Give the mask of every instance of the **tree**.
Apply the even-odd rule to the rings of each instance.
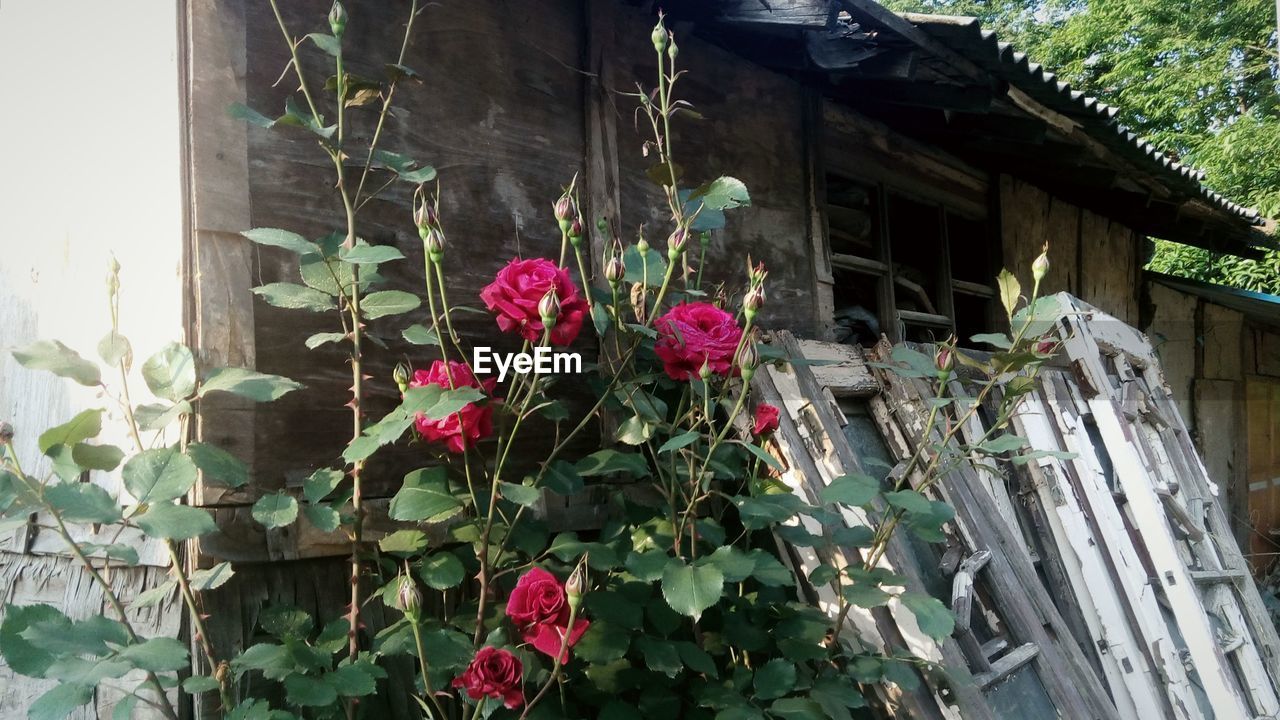
[[[1280,215],[1280,61],[1276,48],[1276,6],[1269,0],[928,0],[889,0],[888,6],[900,11],[971,15],[1073,85],[1119,108],[1121,121],[1180,160],[1206,171],[1206,185],[1271,217]],[[1271,252],[1257,262],[1158,240],[1151,269],[1259,291],[1280,293],[1280,253]]]

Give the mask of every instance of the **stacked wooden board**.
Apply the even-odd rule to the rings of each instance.
[[[1062,361],[1043,369],[1036,390],[1023,398],[1009,430],[1026,440],[1022,461],[967,454],[964,443],[983,436],[992,413],[977,413],[953,440],[950,450],[962,459],[925,492],[957,510],[944,544],[926,544],[896,537],[886,565],[951,604],[958,618],[953,637],[940,645],[921,638],[909,613],[890,606],[887,615],[854,623],[873,647],[907,649],[949,667],[949,681],[925,676],[923,688],[886,702],[901,717],[1194,719],[1279,718],[1280,643],[1221,509],[1220,491],[1206,473],[1163,380],[1156,354],[1143,334],[1069,295],[1059,295]],[[756,384],[764,399],[786,409],[775,449],[788,468],[783,478],[807,498],[844,471],[873,471],[876,459],[899,463],[923,443],[939,444],[940,432],[925,437],[926,419],[937,389],[928,382],[868,366],[859,348],[796,340],[781,332],[774,339],[789,355],[827,364],[794,363],[757,375]],[[946,391],[955,409],[972,402],[963,383],[951,382]],[[794,549],[797,576],[821,560]],[[850,525],[870,523],[876,508],[844,519]],[[870,359],[888,359],[891,349],[882,343]]]

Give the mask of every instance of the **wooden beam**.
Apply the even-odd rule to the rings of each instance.
[[[1026,643],[1004,655],[991,664],[991,671],[975,674],[974,680],[982,689],[987,690],[1036,658],[1039,653],[1039,649],[1034,643]]]
[[[869,36],[865,33],[847,30],[823,31],[804,32],[804,40],[806,52],[812,63],[820,69],[830,71],[848,70],[857,67],[863,62],[890,51],[867,41]]]
[[[867,79],[850,77],[837,84],[837,92],[843,97],[859,103],[882,103],[902,106],[976,112],[986,112],[991,106],[994,96],[992,89],[985,87],[940,83],[922,83]]]
[[[815,29],[827,28],[835,21],[836,7],[832,0],[722,0],[719,4],[718,20],[728,23],[755,25],[765,25]]]

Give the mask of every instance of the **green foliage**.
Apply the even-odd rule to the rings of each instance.
[[[1272,0],[1244,0],[1210,5],[1192,0],[890,0],[884,4],[898,10],[974,16],[1036,62],[1045,64],[1074,86],[1118,108],[1121,122],[1188,164],[1205,171],[1207,186],[1272,218],[1280,216],[1280,91],[1277,85],[1280,63],[1276,42],[1276,10]],[[1262,260],[1251,260],[1158,240],[1149,267],[1157,271],[1253,291],[1280,294],[1280,252],[1268,251]]]

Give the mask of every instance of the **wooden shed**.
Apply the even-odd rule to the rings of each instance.
[[[1215,476],[1227,484],[1238,521],[1250,518],[1249,490],[1275,473],[1280,310],[1264,303],[1244,310],[1164,277],[1151,282],[1142,271],[1153,236],[1248,257],[1276,245],[1263,218],[1204,188],[1201,174],[1170,159],[1119,123],[1114,109],[1069,87],[969,19],[895,14],[871,0],[674,0],[661,4],[681,42],[681,65],[691,73],[683,91],[705,119],[677,126],[674,140],[692,173],[739,177],[753,197],[714,238],[709,265],[734,276],[745,254],[769,264],[770,300],[763,323],[805,338],[861,342],[963,338],[992,329],[998,312],[991,280],[1002,265],[1025,269],[1047,241],[1053,264],[1045,283],[1166,339],[1159,352],[1180,372],[1174,391]],[[207,595],[214,643],[227,650],[243,648],[265,603],[292,603],[331,618],[346,604],[348,541],[305,523],[270,531],[252,521],[248,508],[265,493],[299,490],[302,477],[338,458],[349,435],[350,415],[339,398],[350,377],[338,351],[304,351],[304,339],[326,328],[261,302],[250,289],[297,273],[287,253],[253,245],[239,234],[252,227],[285,227],[314,238],[331,231],[340,216],[309,138],[265,131],[227,113],[232,104],[277,111],[292,88],[279,78],[290,57],[266,0],[181,0],[176,7],[119,7],[56,18],[36,0],[17,0],[0,8],[0,57],[13,72],[18,18],[68,28],[99,44],[78,52],[130,63],[129,87],[150,94],[148,113],[118,116],[80,97],[75,115],[51,120],[74,138],[84,117],[96,118],[76,165],[90,180],[59,201],[38,188],[61,180],[33,176],[5,202],[42,203],[49,222],[24,226],[0,212],[0,347],[54,335],[91,347],[103,328],[80,329],[83,318],[106,319],[93,297],[110,248],[124,265],[125,328],[140,341],[186,340],[204,364],[247,366],[297,379],[307,388],[265,407],[228,399],[204,404],[194,433],[249,463],[252,482],[237,490],[197,485],[191,503],[212,508],[221,531],[190,545],[188,564],[238,563],[235,579]],[[585,212],[631,234],[651,219],[659,191],[647,180],[629,92],[652,74],[649,35],[659,3],[633,0],[441,0],[427,4],[404,63],[421,75],[385,128],[389,143],[438,168],[444,217],[461,256],[454,292],[473,297],[510,256],[557,253],[560,241],[550,203],[576,174]],[[0,541],[0,601],[56,601],[95,614],[103,602],[45,534],[29,526]],[[29,373],[0,358],[0,417],[21,429],[60,422],[95,399]],[[390,271],[392,286],[417,290],[423,250],[410,220],[411,188],[394,186],[366,209],[365,238],[399,248],[409,260]],[[352,3],[348,39],[357,72],[393,62],[404,3]],[[385,509],[414,450],[404,447],[379,458],[366,480],[371,539],[395,528]],[[126,598],[156,585],[169,559],[138,537],[144,565],[112,574]],[[287,24],[298,36],[322,28],[329,0],[282,2]],[[44,690],[0,670],[0,716],[8,717]],[[387,379],[398,359],[421,350],[393,338],[372,356],[371,376]],[[183,623],[176,597],[150,609],[153,632],[175,634]],[[466,318],[462,334],[506,346],[486,315]],[[44,116],[0,119],[8,138],[34,132]],[[394,405],[395,385],[381,382],[375,410]],[[392,703],[391,717],[410,717],[408,704]],[[112,185],[120,167],[139,183]],[[73,64],[49,52],[53,68]]]

